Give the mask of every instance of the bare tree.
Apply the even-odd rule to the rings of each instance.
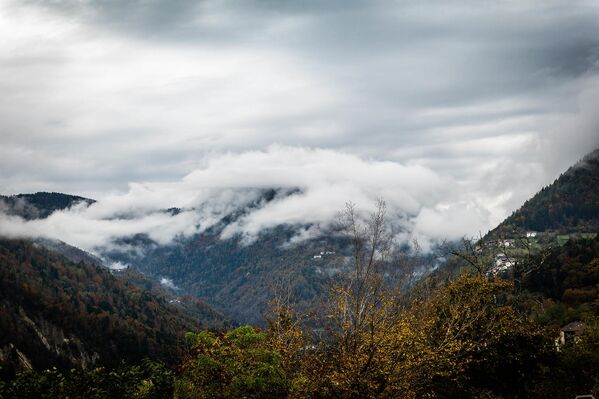
[[[376,210],[363,221],[357,213],[355,204],[348,202],[345,209],[340,218],[340,223],[344,232],[351,241],[352,255],[352,263],[350,271],[334,284],[332,291],[335,298],[335,304],[340,312],[338,322],[346,328],[345,332],[349,338],[365,328],[373,311],[381,305],[380,299],[384,286],[384,280],[381,269],[388,260],[391,250],[391,238],[389,233],[386,229],[386,203],[380,199],[376,203]]]
[[[484,275],[489,265],[490,259],[483,247],[482,238],[479,232],[479,236],[478,239],[463,237],[460,241],[459,245],[453,243],[445,242],[441,245],[441,251],[446,255],[453,256],[465,262],[468,266],[472,268],[475,273],[479,275]]]
[[[334,344],[335,360],[334,364],[338,369],[333,373],[350,385],[372,374],[377,359],[389,344],[383,337],[385,332],[393,328],[401,316],[399,293],[396,287],[386,283],[383,271],[390,263],[393,246],[392,236],[386,222],[386,203],[380,199],[376,203],[375,211],[366,217],[360,217],[353,202],[348,203],[340,219],[342,228],[351,242],[352,260],[350,271],[336,281],[331,288],[329,308],[326,314],[329,322],[327,330]]]

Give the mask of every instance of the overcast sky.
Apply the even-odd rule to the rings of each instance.
[[[379,194],[411,218],[411,226],[423,234],[456,236],[490,228],[586,153],[599,146],[599,4],[595,1],[326,1],[56,0],[52,1],[0,0],[0,194],[54,190],[118,202],[143,201],[159,192],[162,198],[154,204],[190,205],[206,195],[194,194],[207,188],[297,186],[306,190],[303,200],[284,201],[246,223],[255,230],[279,221],[323,220],[349,200],[366,203]]]

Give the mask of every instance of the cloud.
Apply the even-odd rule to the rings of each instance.
[[[173,280],[165,277],[164,277],[160,279],[160,284],[163,285],[163,286],[173,290],[178,290],[179,288],[174,284]]]
[[[125,270],[129,268],[129,265],[121,262],[116,261],[118,262],[113,262],[108,265],[108,268],[112,270],[118,271]]]
[[[371,211],[378,197],[384,198],[388,205],[391,223],[398,229],[426,240],[458,237],[465,233],[483,229],[489,225],[489,211],[479,204],[457,202],[456,185],[449,176],[443,176],[419,165],[406,166],[396,162],[369,160],[338,151],[284,146],[271,146],[266,150],[214,155],[202,166],[176,182],[159,182],[130,185],[129,191],[122,195],[109,195],[90,205],[80,204],[69,209],[54,213],[46,219],[26,221],[14,216],[1,216],[0,234],[12,236],[41,236],[59,239],[91,251],[113,245],[117,239],[143,233],[160,244],[169,244],[178,237],[199,233],[219,222],[223,217],[242,210],[242,215],[222,231],[224,240],[240,234],[249,243],[263,231],[283,224],[300,227],[296,241],[313,237],[330,228],[347,201],[355,202],[364,212]],[[265,189],[279,189],[277,195],[270,201],[262,200]],[[182,208],[178,213],[164,212],[171,207]]]

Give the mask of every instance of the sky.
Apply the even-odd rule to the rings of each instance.
[[[455,238],[487,231],[576,161],[599,145],[599,3],[592,1],[316,1],[66,0],[60,1],[0,0],[0,194],[58,190],[101,200],[92,210],[71,210],[41,224],[1,218],[0,232],[32,232],[75,241],[86,249],[124,233],[153,232],[160,241],[199,231],[198,224],[209,225],[226,211],[250,202],[265,188],[301,189],[299,194],[283,197],[247,216],[226,234],[241,232],[249,237],[280,223],[311,223],[322,227],[350,199],[367,210],[378,196],[387,200],[391,214],[414,236],[426,239]],[[172,206],[202,208],[204,212],[168,218],[157,210]],[[113,216],[129,210],[140,217],[122,220]],[[89,235],[91,222],[98,233]]]

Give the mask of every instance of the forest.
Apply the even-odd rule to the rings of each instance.
[[[527,231],[551,231],[564,233],[581,232],[597,232],[599,228],[599,193],[597,189],[599,185],[599,150],[594,150],[562,174],[550,185],[544,188],[533,197],[527,201],[523,205],[496,228],[491,231],[489,235],[496,238],[519,235]]]
[[[81,261],[75,263],[30,241],[1,239],[0,244],[0,305],[0,363],[3,367],[0,373],[8,378],[25,363],[36,370],[51,367],[67,368],[73,366],[90,367],[99,362],[108,366],[117,366],[121,360],[138,361],[149,356],[170,365],[175,364],[185,331],[211,325],[219,326],[218,316],[209,308],[201,308],[199,304],[195,306],[195,318],[180,308],[172,305],[164,298],[137,287],[134,283],[116,278],[108,269]],[[28,359],[24,363],[19,358]]]

